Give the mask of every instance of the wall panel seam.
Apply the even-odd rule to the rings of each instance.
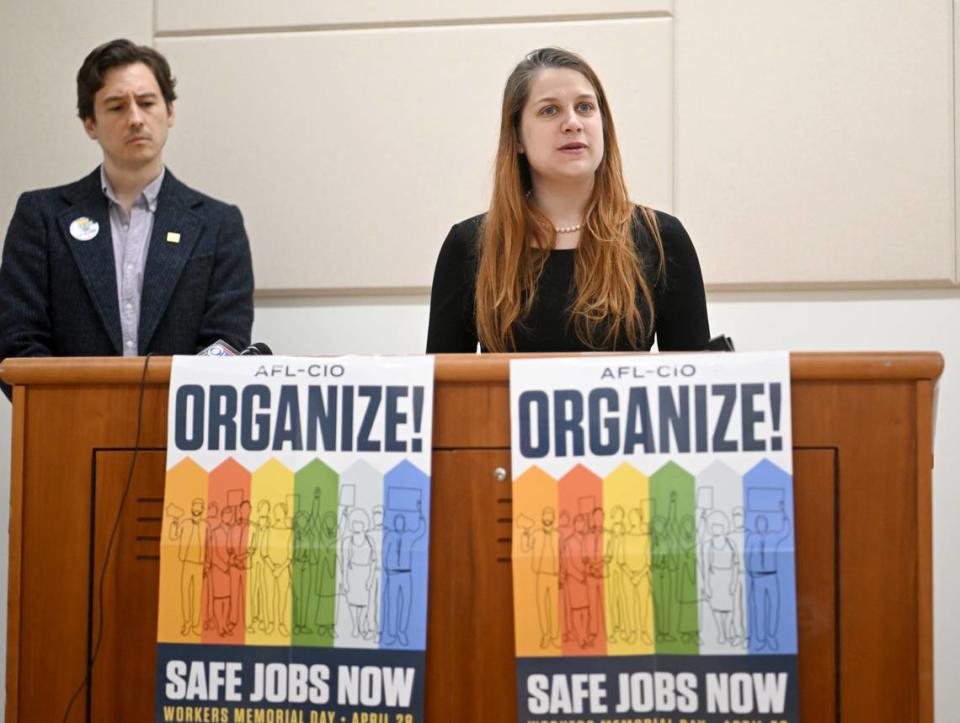
[[[381,22],[373,21],[367,22],[316,24],[271,27],[267,26],[217,29],[218,28],[200,28],[188,30],[155,30],[154,37],[158,39],[176,39],[210,37],[257,35],[281,35],[359,30],[374,30],[488,26],[504,26],[549,23],[566,23],[629,20],[663,19],[673,17],[669,11],[642,11],[640,12],[605,13],[504,17],[489,17]]]
[[[960,229],[960,199],[957,194],[960,189],[960,139],[957,128],[960,123],[960,57],[958,57],[958,46],[960,46],[960,17],[958,17],[958,7],[960,0],[954,0],[952,5],[953,59],[953,138],[955,150],[954,159],[953,193],[954,201],[954,214],[953,221],[955,242],[954,251],[954,267],[953,272],[954,284],[960,284]]]
[[[680,57],[679,40],[679,14],[675,8],[671,31],[672,47],[671,67],[672,93],[672,186],[671,211],[675,217],[680,217],[679,194],[679,185],[680,121],[679,117],[680,89],[679,61]]]

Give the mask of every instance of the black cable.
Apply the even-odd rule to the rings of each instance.
[[[93,652],[89,658],[84,679],[72,695],[63,716],[63,723],[67,723],[72,708],[78,697],[90,684],[94,665],[98,655],[103,635],[104,619],[103,588],[114,541],[122,518],[122,514],[132,483],[136,462],[140,448],[140,444],[142,421],[142,408],[147,372],[152,353],[148,353],[144,360],[140,384],[136,415],[137,420],[134,446],[127,479],[109,538],[99,577],[98,588],[98,623]]]

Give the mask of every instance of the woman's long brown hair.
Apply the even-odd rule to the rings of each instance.
[[[637,254],[633,236],[634,206],[628,198],[614,125],[605,93],[596,74],[581,57],[559,48],[546,48],[533,51],[513,70],[505,86],[492,200],[481,230],[475,306],[477,333],[483,348],[495,352],[514,351],[515,330],[532,308],[547,254],[555,246],[556,234],[552,223],[531,200],[532,180],[526,156],[519,152],[520,119],[534,76],[545,68],[569,68],[582,74],[595,90],[603,123],[604,155],[595,174],[594,188],[585,212],[581,238],[576,250],[574,277],[576,296],[570,312],[576,335],[589,348],[612,349],[625,339],[628,348],[640,348],[655,324],[651,278],[663,273],[663,248],[656,217],[652,210],[639,206],[640,218],[651,234],[658,256],[652,269],[646,269]],[[638,293],[647,312],[646,319],[638,301]]]

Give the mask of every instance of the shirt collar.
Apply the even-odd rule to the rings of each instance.
[[[142,198],[151,213],[155,213],[159,194],[165,174],[165,167],[163,167],[160,174],[143,189],[138,199]],[[101,188],[103,192],[112,203],[121,204],[117,198],[106,174],[103,164],[100,165],[100,174]]]

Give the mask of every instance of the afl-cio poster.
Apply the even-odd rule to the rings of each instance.
[[[519,720],[523,723],[552,722],[673,723],[743,721],[770,723],[798,721],[797,645],[789,356],[785,353],[588,357],[512,361],[510,378],[513,482],[513,566]]]
[[[162,531],[155,721],[218,721],[234,723],[412,723],[423,720],[429,526],[433,358],[176,357],[171,373],[167,469]]]

